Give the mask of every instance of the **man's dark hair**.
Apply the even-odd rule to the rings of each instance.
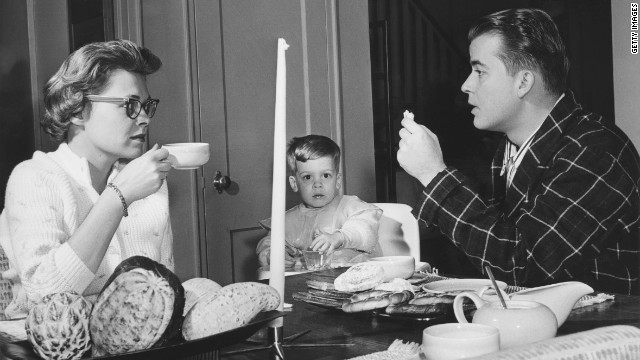
[[[484,34],[496,35],[501,38],[502,50],[498,56],[502,61],[510,75],[515,75],[518,71],[526,69],[540,71],[546,91],[558,96],[566,90],[569,67],[569,61],[566,55],[565,48],[555,23],[547,13],[538,9],[508,9],[482,17],[471,26],[468,35],[469,42]]]

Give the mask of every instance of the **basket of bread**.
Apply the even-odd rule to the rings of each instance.
[[[143,256],[133,256],[120,263],[92,304],[81,295],[69,292],[52,294],[43,298],[41,302],[32,308],[25,322],[27,337],[26,344],[19,344],[26,348],[31,347],[42,359],[79,359],[87,356],[134,359],[163,358],[188,358],[239,342],[249,337],[268,322],[285,314],[276,310],[282,300],[276,289],[266,284],[254,282],[242,282],[221,286],[210,279],[196,278],[181,282],[173,272],[161,264]]]

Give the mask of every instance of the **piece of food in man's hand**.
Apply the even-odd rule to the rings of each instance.
[[[405,304],[391,305],[386,307],[385,311],[387,314],[402,315],[436,316],[440,316],[450,314],[453,310],[451,304],[438,303],[436,304],[425,305]]]
[[[151,259],[141,256],[134,256],[123,261],[118,265],[98,296],[92,311],[90,321],[90,328],[95,354],[118,354],[160,346],[179,333],[184,306],[184,289],[178,277],[163,265]]]
[[[414,114],[411,112],[407,110],[405,110],[403,114],[403,115],[405,119],[409,119],[414,120]]]
[[[27,338],[38,355],[45,359],[80,359],[90,349],[91,345],[89,330],[89,322],[91,310],[91,304],[82,296],[73,292],[64,292],[47,295],[31,309],[25,321],[25,327]]]
[[[371,289],[382,283],[384,278],[384,269],[380,265],[373,262],[363,262],[352,266],[346,271],[337,277],[334,281],[335,290],[351,292],[362,291]]]
[[[275,310],[280,303],[280,297],[276,289],[266,284],[254,282],[241,282],[225,286],[210,297],[206,297],[197,302],[185,316],[182,329],[183,337],[187,340],[198,339],[234,329],[247,324],[261,311]]]

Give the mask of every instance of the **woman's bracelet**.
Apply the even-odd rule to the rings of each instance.
[[[120,190],[116,185],[112,183],[108,183],[107,186],[115,191],[120,199],[121,202],[123,207],[123,216],[126,217],[128,216],[128,207],[125,199]]]

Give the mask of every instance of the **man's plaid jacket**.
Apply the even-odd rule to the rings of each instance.
[[[428,225],[435,225],[460,249],[466,253],[473,264],[483,271],[485,265],[490,265],[496,277],[509,283],[522,286],[536,286],[563,281],[574,280],[585,282],[599,291],[638,294],[640,199],[638,189],[640,178],[640,161],[637,151],[627,136],[616,125],[604,123],[601,116],[585,111],[575,101],[571,93],[567,92],[540,127],[516,172],[511,186],[506,190],[505,177],[501,176],[506,136],[501,141],[492,163],[493,198],[485,200],[481,199],[472,181],[456,169],[448,168],[437,175],[424,190],[418,205],[414,210],[414,215]]]

